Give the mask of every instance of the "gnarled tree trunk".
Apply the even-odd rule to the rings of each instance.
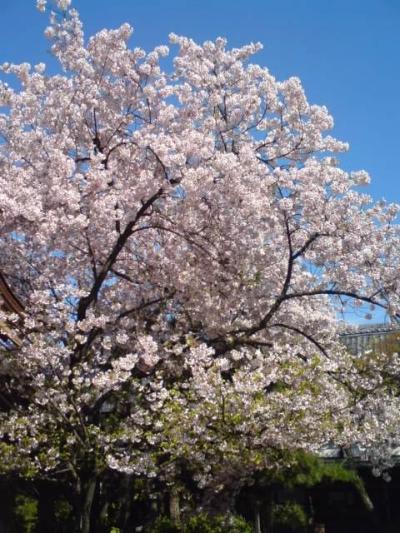
[[[94,474],[93,476],[89,477],[82,481],[81,488],[81,506],[79,528],[79,533],[91,533],[91,512],[95,494],[97,482],[97,478]]]

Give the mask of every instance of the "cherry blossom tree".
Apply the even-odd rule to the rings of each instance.
[[[80,531],[90,532],[90,511],[96,491],[108,471],[159,481],[175,495],[188,478],[200,488],[202,506],[250,480],[256,471],[278,465],[279,450],[302,449],[315,451],[330,440],[345,447],[357,441],[382,460],[398,438],[399,399],[392,386],[400,369],[396,353],[367,372],[359,367],[338,341],[340,311],[383,308],[393,320],[399,313],[399,232],[396,205],[373,201],[359,189],[370,181],[365,171],[349,173],[340,168],[336,155],[348,147],[328,134],[334,123],[326,108],[309,104],[297,77],[279,83],[266,69],[250,62],[260,43],[229,50],[223,38],[201,44],[171,33],[170,44],[177,50],[171,71],[162,66],[169,47],[159,46],[149,53],[127,45],[133,30],[127,23],[115,30],[103,30],[85,41],[79,16],[68,0],[58,0],[45,34],[60,65],[60,74],[48,75],[44,64],[2,64],[3,80],[0,85],[0,267],[18,305],[2,311],[1,394],[2,470],[27,476],[58,479],[72,486]],[[18,84],[6,84],[6,74],[17,78]],[[38,0],[38,9],[46,11],[46,1]],[[382,367],[392,380],[382,379]]]

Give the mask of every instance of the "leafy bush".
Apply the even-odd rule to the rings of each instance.
[[[274,523],[279,526],[298,532],[306,530],[308,520],[305,512],[302,506],[298,503],[289,501],[282,504],[276,504],[273,509],[273,517]]]
[[[181,533],[182,529],[175,525],[174,525],[170,518],[166,517],[159,517],[152,526],[149,531],[149,533]]]
[[[184,533],[225,533],[229,531],[231,533],[252,533],[252,527],[241,517],[231,515],[225,516],[210,517],[206,515],[201,514],[190,519],[187,525],[184,529]]]
[[[17,521],[18,526],[21,533],[33,533],[35,529],[37,523],[38,517],[38,501],[35,499],[28,496],[22,495],[17,495],[15,502],[15,514]]]
[[[73,512],[73,509],[71,504],[67,501],[63,499],[62,500],[60,499],[61,500],[56,500],[54,504],[54,514],[56,521],[63,523],[64,523],[70,519]]]
[[[294,452],[287,450],[279,453],[282,460],[289,465],[287,468],[279,468],[267,474],[264,479],[264,483],[274,483],[289,489],[297,487],[314,487],[319,484],[324,483],[347,483],[353,486],[358,493],[367,510],[372,510],[373,506],[365,487],[364,482],[356,470],[341,462],[327,462],[313,454],[299,450]]]
[[[211,517],[205,514],[200,514],[191,518],[179,527],[173,524],[169,518],[165,517],[158,518],[150,530],[150,533],[228,533],[252,533],[252,527],[241,517],[232,515]]]

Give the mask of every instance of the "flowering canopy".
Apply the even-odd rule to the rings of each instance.
[[[46,35],[63,72],[49,77],[43,64],[3,64],[2,72],[18,77],[19,88],[0,82],[0,268],[25,306],[23,318],[4,311],[2,319],[12,324],[22,342],[17,345],[8,340],[1,357],[3,392],[1,422],[3,468],[48,476],[69,473],[79,486],[81,466],[89,463],[96,473],[108,468],[139,475],[175,478],[184,462],[200,486],[225,487],[231,480],[271,465],[271,450],[299,447],[314,450],[331,439],[345,447],[356,441],[381,452],[398,438],[399,399],[395,385],[400,366],[396,354],[371,362],[377,372],[359,368],[338,342],[338,311],[360,306],[383,307],[392,318],[399,314],[399,229],[395,222],[398,206],[374,202],[357,188],[369,182],[367,173],[342,171],[334,155],[348,146],[327,134],[334,124],[325,107],[309,104],[297,77],[278,83],[268,70],[250,62],[262,45],[255,44],[228,50],[224,38],[201,45],[171,33],[170,42],[177,50],[171,73],[161,67],[169,48],[161,45],[149,53],[127,46],[133,30],[127,23],[115,30],[102,30],[85,42],[79,17],[68,0],[58,0],[58,12],[51,13]],[[45,11],[45,1],[38,0],[38,8]]]

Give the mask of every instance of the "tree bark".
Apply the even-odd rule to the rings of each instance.
[[[133,476],[129,475],[123,478],[121,486],[121,525],[121,533],[127,533],[133,530],[130,524],[131,520],[132,509],[133,493]]]
[[[82,483],[82,505],[80,519],[80,533],[91,533],[91,511],[95,493],[97,482],[96,476],[92,476]]]
[[[260,507],[260,503],[257,499],[254,504],[254,532],[257,533],[262,533],[261,522]]]
[[[169,507],[170,517],[174,525],[180,526],[180,505],[179,492],[176,487],[172,487],[171,489],[169,501]]]

